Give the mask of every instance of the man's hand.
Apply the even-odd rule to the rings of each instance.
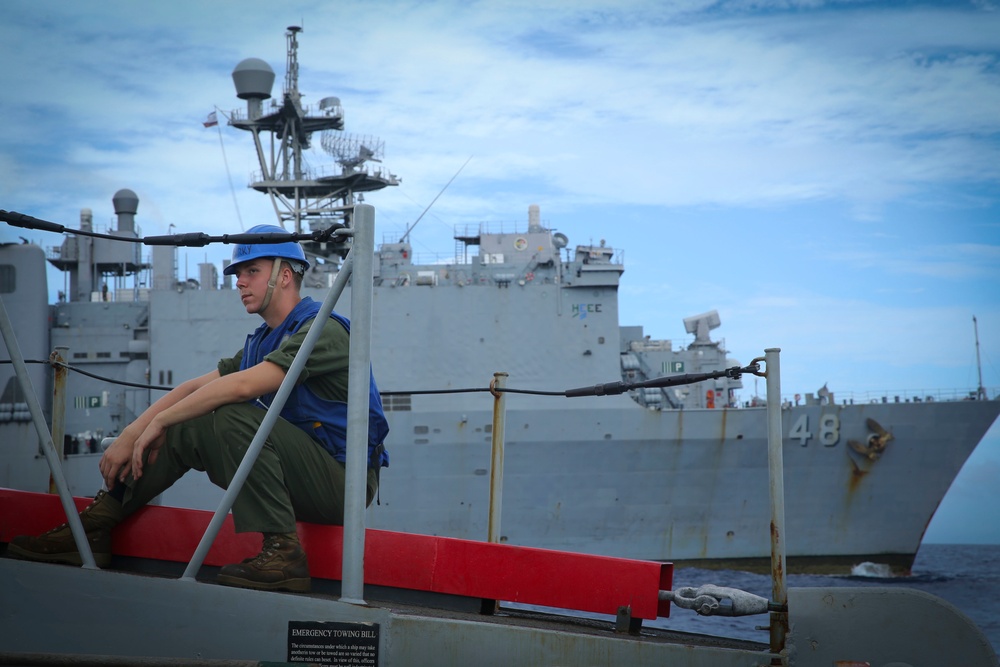
[[[151,465],[155,462],[161,447],[165,444],[166,430],[158,416],[154,418],[140,436],[136,439],[131,458],[131,468],[134,479],[139,479],[142,475],[144,452],[149,451],[147,462]]]
[[[116,482],[123,481],[131,471],[135,440],[129,436],[126,428],[105,451],[99,463],[99,470],[109,490],[113,489]]]
[[[136,420],[128,425],[104,453],[99,463],[99,470],[109,490],[118,482],[123,482],[129,474],[133,472],[133,456],[137,441],[148,427],[151,420],[203,386],[219,378],[219,372],[214,370],[197,378],[184,382],[159,399],[142,413]],[[139,460],[141,465],[141,452]]]
[[[103,456],[99,468],[109,489],[118,481],[123,481],[130,473],[136,480],[142,476],[144,465],[151,465],[156,461],[160,449],[165,445],[167,427],[205,415],[222,405],[246,401],[278,390],[285,374],[284,368],[265,360],[252,368],[221,376],[217,370],[181,384],[149,408],[134,422],[127,427]]]

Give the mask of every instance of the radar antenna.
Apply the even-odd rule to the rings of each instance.
[[[384,153],[384,141],[372,136],[358,136],[333,132],[324,132],[321,141],[322,148],[330,155],[336,159],[338,163],[347,170],[356,171],[366,162],[376,162],[381,163]]]

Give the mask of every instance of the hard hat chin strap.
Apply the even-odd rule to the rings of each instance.
[[[267,290],[261,305],[259,312],[263,313],[269,304],[273,291],[276,286],[281,267],[281,258],[274,258],[270,278],[267,284]]]

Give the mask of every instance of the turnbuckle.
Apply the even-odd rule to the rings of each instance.
[[[747,373],[762,377],[766,377],[766,372],[761,372],[759,362],[764,360],[764,357],[759,357],[754,359],[751,363],[744,367],[735,367],[729,368],[724,371],[726,377],[737,380],[741,378],[742,374]]]

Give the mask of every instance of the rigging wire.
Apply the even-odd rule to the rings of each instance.
[[[169,391],[174,387],[168,386],[161,386],[136,383],[110,378],[89,372],[70,365],[64,362],[55,362],[48,360],[31,360],[25,359],[24,364],[43,364],[62,368],[79,373],[88,377],[117,385],[135,388]],[[12,360],[0,360],[0,364],[11,364]]]
[[[64,362],[53,362],[49,360],[24,360],[25,364],[43,364],[62,368],[79,373],[88,377],[112,384],[135,388],[156,390],[169,391],[174,388],[169,386],[142,384],[119,380],[89,372]],[[434,390],[394,391],[387,391],[379,392],[383,396],[442,394],[473,393],[479,392],[484,393],[492,391],[488,386],[481,388],[448,389]],[[506,388],[497,390],[512,393],[560,396],[564,396],[566,392],[533,390],[521,390]],[[12,360],[0,360],[0,364],[10,364]]]
[[[417,219],[407,228],[400,240],[401,244],[406,242],[410,233],[438,199],[458,176],[471,160],[474,156],[470,155],[469,157],[443,187],[427,206]]]
[[[147,245],[168,246],[202,247],[212,243],[235,244],[274,244],[292,241],[311,241],[319,243],[329,242],[332,236],[351,236],[354,231],[341,227],[331,227],[306,233],[287,232],[279,233],[264,232],[212,235],[200,232],[138,237],[119,236],[86,230],[69,228],[63,225],[13,211],[0,210],[0,220],[16,227],[56,233],[65,233],[109,240]]]
[[[380,391],[381,396],[420,395],[497,392],[529,395],[574,397],[616,395],[634,389],[648,387],[660,387],[687,384],[720,377],[739,378],[742,373],[757,373],[759,367],[755,362],[745,367],[736,367],[708,373],[671,376],[635,383],[615,382],[559,391],[535,390],[507,388],[475,387],[466,388],[399,391]],[[106,377],[86,371],[64,362],[56,362],[49,360],[25,360],[25,363],[44,364],[67,369],[95,379],[118,385],[144,389],[168,391],[173,387],[129,382]],[[1,364],[12,363],[11,360],[0,360]]]
[[[216,127],[218,131],[219,141],[230,189],[234,204],[234,206],[241,231],[245,230],[240,211],[228,161],[223,141],[222,127],[222,123],[216,123]],[[216,106],[215,109],[216,113],[220,113],[229,120],[232,120],[225,112]]]

